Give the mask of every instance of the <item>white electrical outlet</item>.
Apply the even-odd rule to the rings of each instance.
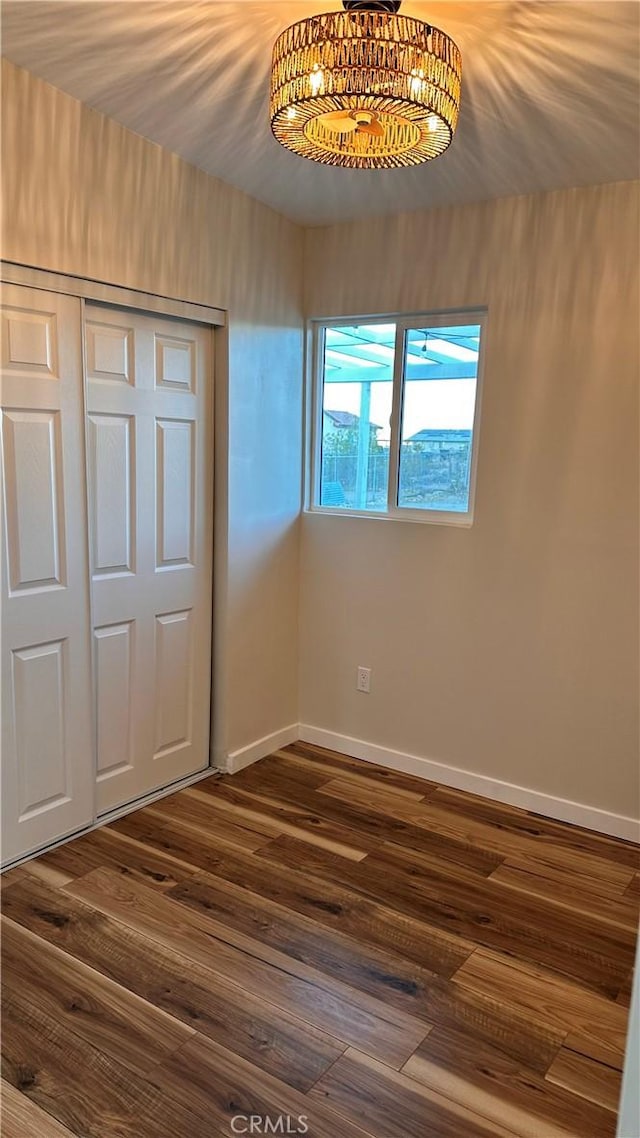
[[[371,677],[371,669],[367,667],[358,666],[357,671],[357,682],[356,686],[358,691],[363,693],[370,694]]]

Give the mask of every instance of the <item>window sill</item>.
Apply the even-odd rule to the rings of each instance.
[[[473,515],[469,513],[462,514],[451,512],[429,510],[422,511],[406,509],[399,509],[395,512],[386,512],[370,511],[314,506],[306,506],[303,513],[310,516],[340,517],[354,519],[363,519],[390,522],[394,522],[448,526],[469,529],[473,524]]]

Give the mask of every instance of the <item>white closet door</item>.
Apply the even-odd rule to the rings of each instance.
[[[85,319],[90,545],[93,610],[93,650],[97,742],[98,813],[102,813],[203,768],[209,764],[212,561],[212,383],[209,330],[198,325],[97,305],[87,305]]]
[[[89,589],[88,572],[80,301],[74,298],[16,286],[3,287],[1,362],[2,366],[2,451],[4,523],[2,529],[2,859],[4,863],[91,823],[94,815],[94,759],[92,750]]]

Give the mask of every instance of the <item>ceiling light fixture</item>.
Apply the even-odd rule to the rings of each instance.
[[[270,110],[272,132],[282,145],[302,156],[321,163],[359,169],[406,167],[437,157],[450,145],[456,127],[460,100],[461,55],[455,43],[445,33],[420,20],[399,15],[400,0],[343,0],[344,10],[313,16],[289,26],[275,41],[272,64]]]

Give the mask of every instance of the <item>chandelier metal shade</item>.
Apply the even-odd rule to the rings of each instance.
[[[302,156],[321,163],[356,169],[398,168],[414,165],[439,156],[451,143],[458,120],[461,78],[461,57],[458,47],[447,34],[420,20],[398,14],[399,0],[343,0],[345,10],[312,16],[287,27],[276,40],[273,50],[270,99],[271,130],[284,147]]]

